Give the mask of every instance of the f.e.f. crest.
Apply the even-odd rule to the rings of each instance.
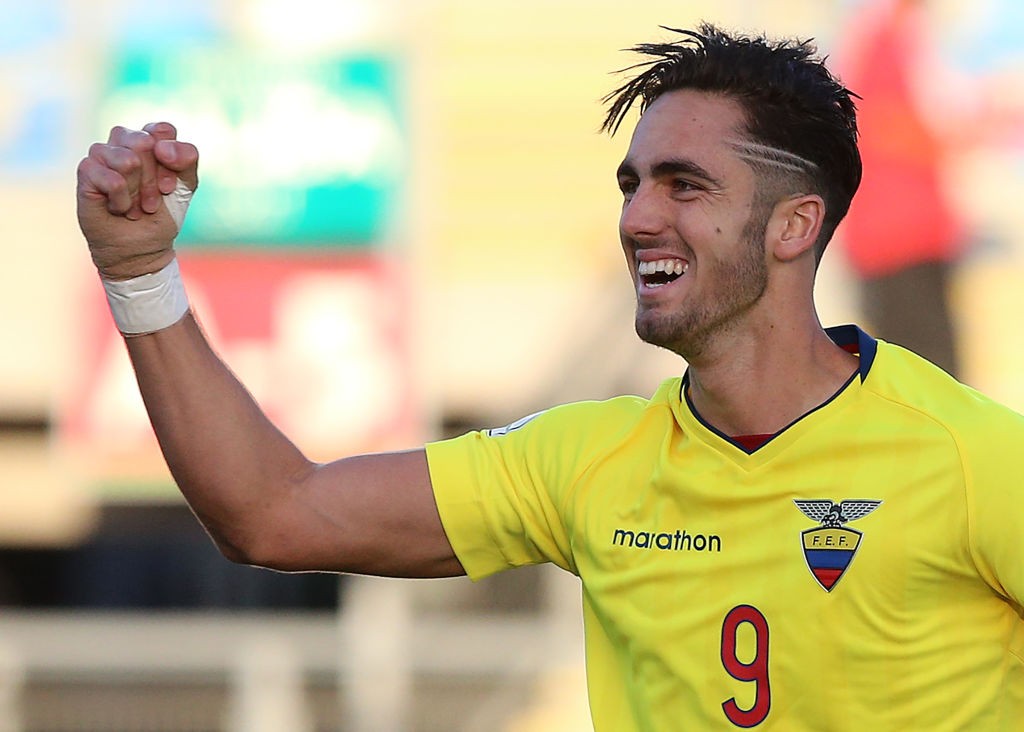
[[[843,500],[838,504],[828,499],[813,499],[807,500],[795,499],[794,503],[806,517],[820,523],[818,527],[801,532],[803,552],[807,565],[815,579],[824,590],[830,592],[849,567],[859,547],[863,532],[848,528],[844,524],[862,518],[876,509],[883,501],[865,499]]]

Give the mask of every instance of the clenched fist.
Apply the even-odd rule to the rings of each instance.
[[[173,243],[179,228],[165,205],[164,196],[174,191],[179,179],[190,191],[197,187],[198,152],[194,145],[176,140],[177,131],[172,124],[161,122],[148,124],[140,131],[118,127],[112,128],[107,142],[93,144],[77,170],[77,208],[79,224],[88,244],[93,261],[103,277],[114,280],[130,278],[160,270],[174,258]]]

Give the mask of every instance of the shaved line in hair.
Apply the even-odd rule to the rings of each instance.
[[[819,167],[816,163],[792,153],[778,148],[746,140],[732,140],[727,143],[736,151],[739,157],[749,163],[756,165],[769,165],[803,175],[812,175]]]

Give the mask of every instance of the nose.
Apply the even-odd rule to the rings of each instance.
[[[633,239],[642,239],[660,234],[665,226],[665,219],[664,210],[654,186],[641,184],[636,189],[623,203],[619,225],[620,233]]]

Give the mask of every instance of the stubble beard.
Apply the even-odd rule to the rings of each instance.
[[[764,242],[770,210],[756,210],[752,212],[741,234],[746,245],[743,249],[743,257],[733,266],[718,261],[710,270],[704,270],[703,278],[713,282],[718,296],[714,301],[702,302],[680,311],[662,314],[643,313],[638,303],[635,324],[636,332],[643,341],[669,350],[691,362],[705,352],[713,339],[731,328],[760,300],[767,288],[768,274],[764,258]]]

